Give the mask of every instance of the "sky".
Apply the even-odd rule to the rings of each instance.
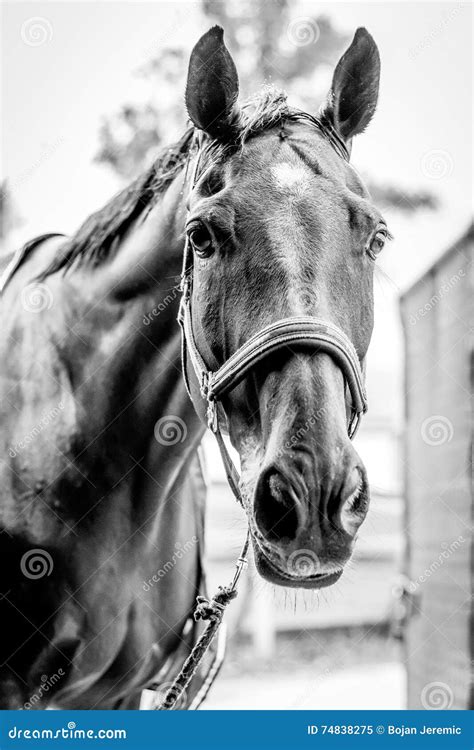
[[[102,206],[121,185],[106,167],[93,163],[101,120],[125,102],[143,97],[142,84],[134,72],[152,58],[161,43],[176,40],[189,50],[208,26],[196,2],[76,2],[65,0],[61,2],[3,3],[1,175],[8,179],[22,223],[10,237],[11,248],[44,231],[73,232],[91,212]],[[351,34],[359,26],[366,26],[378,43],[382,62],[381,90],[378,110],[366,133],[355,140],[352,161],[360,172],[370,174],[381,182],[431,190],[440,198],[440,208],[434,212],[424,211],[408,216],[392,211],[387,217],[395,238],[379,262],[386,276],[377,273],[376,292],[375,370],[383,366],[400,381],[401,335],[396,302],[398,291],[410,285],[466,228],[472,214],[472,43],[471,39],[472,7],[469,3],[399,2],[301,2],[294,0],[290,22],[325,12],[337,27]]]

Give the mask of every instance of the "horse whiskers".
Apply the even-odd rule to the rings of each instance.
[[[376,264],[375,267],[375,277],[379,283],[380,288],[383,288],[382,284],[382,280],[388,283],[391,288],[398,293],[399,295],[401,291],[399,287],[396,283],[383,268]]]

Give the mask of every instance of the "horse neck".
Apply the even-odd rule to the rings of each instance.
[[[125,456],[142,456],[155,438],[160,450],[160,481],[168,481],[200,440],[202,428],[184,386],[181,363],[181,339],[177,316],[180,298],[179,286],[184,240],[186,178],[183,171],[175,179],[143,221],[137,220],[124,237],[114,259],[100,269],[89,271],[88,284],[81,282],[82,288],[87,288],[92,308],[87,324],[87,331],[93,331],[87,370],[95,373],[84,393],[85,406],[96,398],[97,390],[105,392],[104,402],[99,405],[98,413],[102,410],[101,420],[107,427],[106,433],[119,428],[121,450]],[[98,298],[103,301],[99,306],[93,302]]]

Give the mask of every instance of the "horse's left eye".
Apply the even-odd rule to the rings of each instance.
[[[383,249],[387,238],[387,231],[384,229],[379,229],[376,233],[371,240],[367,250],[369,256],[372,260],[376,259]]]

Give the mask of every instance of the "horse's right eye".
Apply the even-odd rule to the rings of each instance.
[[[199,257],[208,257],[212,254],[213,250],[212,238],[206,227],[201,226],[192,229],[189,234],[190,241],[193,249]]]

